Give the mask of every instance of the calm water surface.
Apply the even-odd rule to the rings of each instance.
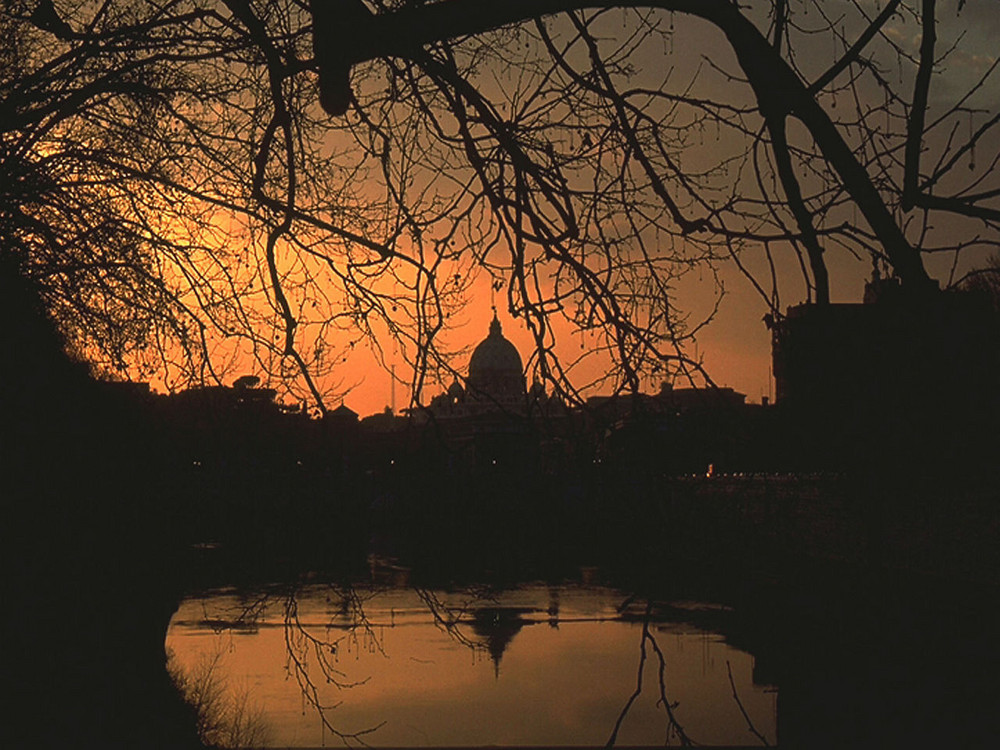
[[[605,745],[618,723],[618,744],[661,745],[667,740],[677,743],[682,733],[698,744],[747,745],[761,743],[749,726],[774,743],[776,691],[753,682],[753,657],[726,644],[720,635],[687,624],[718,608],[702,603],[680,602],[648,611],[645,602],[629,601],[622,591],[579,583],[559,585],[531,584],[511,590],[468,589],[433,592],[396,584],[347,587],[316,584],[250,596],[231,591],[210,592],[185,600],[171,622],[166,644],[179,668],[194,676],[212,661],[220,683],[260,707],[272,747],[341,746],[335,732],[358,734],[372,746],[474,745]],[[660,670],[672,718],[660,698]]]

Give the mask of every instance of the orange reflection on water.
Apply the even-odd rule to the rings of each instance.
[[[618,613],[623,594],[607,589],[533,586],[500,593],[430,592],[402,589],[348,593],[313,586],[296,594],[297,620],[286,618],[288,599],[272,598],[253,627],[233,630],[223,627],[241,608],[240,600],[231,593],[185,601],[171,623],[167,644],[181,669],[195,669],[199,659],[225,649],[220,665],[226,684],[249,689],[251,699],[263,707],[272,746],[305,747],[338,743],[302,691],[296,660],[316,687],[328,721],[336,730],[350,734],[378,726],[364,741],[375,746],[469,745],[604,745],[637,684],[643,629],[634,612]],[[774,742],[774,693],[752,683],[753,657],[728,646],[722,638],[688,624],[654,619],[648,629],[663,655],[666,692],[679,728],[699,744],[748,744],[756,742],[732,694],[729,673],[754,727]],[[619,745],[662,745],[671,728],[659,698],[657,655],[648,640],[642,692],[631,706],[616,739]],[[320,659],[329,657],[332,681],[328,683]]]

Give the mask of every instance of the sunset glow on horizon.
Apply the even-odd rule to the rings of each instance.
[[[775,213],[782,191],[752,139],[759,122],[752,89],[724,72],[740,64],[717,27],[695,16],[624,11],[589,16],[597,46],[610,57],[608,86],[629,87],[635,125],[634,142],[619,133],[622,124],[570,69],[588,67],[586,45],[567,16],[464,40],[448,51],[481,98],[454,101],[433,65],[426,80],[409,80],[393,59],[374,60],[352,70],[357,104],[339,119],[321,113],[308,75],[295,103],[303,108],[294,178],[273,144],[252,163],[200,157],[200,143],[185,141],[181,118],[177,144],[199,167],[186,176],[209,185],[201,199],[172,188],[158,201],[192,220],[159,268],[173,295],[194,360],[171,348],[168,325],[148,350],[137,349],[127,376],[164,391],[256,374],[287,403],[346,405],[362,415],[410,405],[412,383],[423,383],[416,401],[425,402],[466,369],[469,352],[485,335],[493,308],[534,377],[536,347],[522,314],[546,315],[548,353],[567,365],[586,355],[561,387],[579,388],[584,397],[625,386],[622,366],[607,309],[595,316],[595,301],[614,297],[624,323],[637,325],[623,343],[638,369],[638,388],[652,393],[663,380],[703,386],[705,377],[674,359],[681,354],[718,385],[732,387],[756,403],[773,395],[769,334],[761,319],[813,298],[804,252],[785,239],[792,217]],[[800,178],[830,228],[825,256],[833,301],[858,302],[879,251],[860,212],[819,158]],[[899,137],[906,120],[888,98],[878,124],[865,122],[865,101],[880,102],[877,86],[849,81],[818,97],[852,148],[863,149],[873,140],[862,125],[881,138]],[[962,237],[969,249],[953,259],[930,252],[925,262],[934,277],[948,284],[983,260],[970,219],[947,218],[921,230],[927,245]],[[232,116],[253,148],[278,132],[267,103],[232,70],[219,75],[240,91]],[[992,65],[980,28],[969,35],[931,100],[938,107]],[[482,145],[502,141],[505,121],[523,133],[525,187],[513,201],[509,173],[518,158]],[[902,17],[887,22],[887,61],[902,66],[915,46]],[[289,185],[296,184],[295,218],[268,249],[269,235],[278,228],[273,209]],[[818,75],[843,52],[837,42],[799,58],[804,74]],[[213,109],[186,95],[174,113],[212,123]],[[843,33],[862,28],[874,4],[847,5]],[[803,160],[814,145],[793,119],[788,134]],[[718,239],[678,224],[684,220],[718,222]],[[305,44],[310,39],[305,16],[288,19]],[[942,18],[941,37],[951,39],[962,26]],[[969,102],[995,104],[983,87]],[[439,325],[430,358],[420,352]],[[646,163],[631,153],[641,142],[649,152]],[[548,61],[559,44],[566,45],[561,63]],[[857,114],[842,106],[850,87]],[[284,352],[291,329],[296,357]],[[971,111],[966,124],[971,134],[979,113]],[[712,66],[703,65],[703,50],[713,50]],[[571,270],[578,257],[588,277]],[[443,310],[435,310],[434,293],[442,294]],[[548,88],[554,75],[567,90]],[[659,352],[642,351],[652,340]],[[515,271],[528,283],[518,288]]]

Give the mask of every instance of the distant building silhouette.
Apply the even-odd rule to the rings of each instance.
[[[919,409],[956,408],[966,401],[995,395],[998,342],[997,322],[985,299],[967,292],[941,292],[930,296],[909,294],[898,283],[875,276],[866,286],[864,303],[793,306],[782,319],[772,322],[773,360],[777,401],[782,404],[822,409]]]
[[[993,421],[1000,412],[996,377],[1000,362],[1000,320],[985,297],[971,292],[947,291],[918,295],[876,273],[865,288],[864,303],[793,306],[778,320],[770,319],[777,404],[789,419],[789,428],[815,443],[814,452],[827,452],[832,444],[835,461],[843,462],[845,451],[855,454],[850,460],[869,461],[886,454],[912,461],[918,456],[948,458],[947,453],[961,454],[991,432]]]
[[[465,388],[455,379],[445,392],[432,400],[426,411],[434,418],[475,417],[494,412],[501,412],[511,415],[524,415],[528,401],[526,384],[521,357],[515,346],[504,335],[495,309],[488,336],[477,345],[470,360]]]
[[[328,412],[324,418],[332,424],[342,425],[346,426],[351,425],[355,425],[358,421],[359,415],[351,409],[342,403],[339,407]]]
[[[751,420],[763,407],[746,405],[746,395],[727,387],[677,388],[665,381],[657,394],[632,393],[613,396],[594,396],[587,400],[585,412],[587,423],[586,429],[595,439],[594,453],[597,460],[637,470],[670,473],[705,472],[709,465],[728,469],[748,462],[745,448],[750,442],[746,436]]]
[[[526,387],[521,358],[515,346],[503,336],[501,326],[494,309],[494,315],[487,338],[476,347],[470,360],[466,391],[467,401],[485,411],[497,408],[522,412],[526,404]]]
[[[537,457],[537,440],[528,417],[529,399],[521,356],[514,345],[503,334],[495,309],[487,337],[476,346],[471,357],[464,388],[456,378],[446,391],[434,397],[428,405],[412,412],[416,424],[423,427],[426,439],[439,439],[451,453],[451,462],[471,466],[523,469],[533,465]]]
[[[734,453],[731,443],[741,438],[743,430],[736,422],[747,414],[746,395],[727,387],[677,388],[665,382],[657,394],[636,393],[590,397],[584,406],[571,408],[557,395],[548,395],[543,384],[537,380],[527,390],[521,357],[514,345],[504,337],[495,311],[487,337],[474,348],[464,388],[457,379],[425,407],[413,412],[416,422],[431,426],[465,464],[559,472],[581,462],[613,460],[688,471],[703,470],[708,462],[719,461]]]

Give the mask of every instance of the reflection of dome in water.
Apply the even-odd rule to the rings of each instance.
[[[475,349],[470,361],[467,383],[467,394],[475,399],[495,402],[499,404],[514,404],[524,400],[526,389],[521,358],[515,346],[503,336],[501,325],[494,312],[489,334]]]
[[[472,628],[474,633],[483,639],[483,643],[494,664],[495,675],[499,677],[500,662],[507,647],[514,637],[526,625],[531,623],[521,616],[531,609],[498,607],[478,609],[473,612]]]

